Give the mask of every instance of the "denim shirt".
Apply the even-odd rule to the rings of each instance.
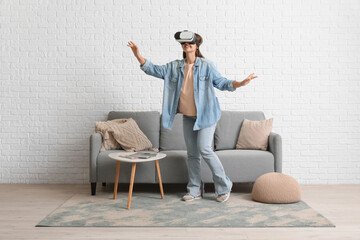
[[[215,87],[220,90],[234,91],[236,90],[231,83],[235,80],[229,80],[221,76],[212,62],[204,58],[196,57],[196,61],[194,65],[193,75],[194,91],[194,96],[197,113],[197,117],[193,129],[194,131],[211,126],[219,120],[221,116],[221,112],[218,100],[215,94],[214,86]],[[175,116],[179,111],[178,104],[184,76],[185,59],[172,61],[164,65],[153,65],[148,59],[144,59],[147,61],[139,67],[147,74],[164,80],[164,84],[161,125],[165,128],[171,130]]]

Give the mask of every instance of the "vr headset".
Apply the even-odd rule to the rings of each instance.
[[[195,33],[192,32],[187,30],[183,30],[185,31],[180,31],[175,33],[174,36],[175,40],[179,42],[181,44],[187,43],[194,44],[194,43],[198,45],[199,47],[199,43],[196,37]]]

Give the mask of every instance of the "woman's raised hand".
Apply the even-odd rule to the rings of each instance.
[[[133,52],[136,57],[138,57],[140,55],[138,46],[134,43],[131,41],[129,41],[127,46],[129,46]]]
[[[242,84],[242,86],[244,86],[248,84],[252,79],[257,78],[257,76],[252,76],[255,74],[253,73],[249,75],[246,79],[241,82]]]
[[[139,50],[136,44],[131,41],[129,41],[127,46],[129,46],[133,52],[135,56],[138,60],[142,67],[143,64],[145,64],[146,60],[140,55]]]
[[[255,74],[253,73],[251,74],[244,80],[240,82],[238,81],[234,81],[233,83],[233,87],[236,88],[244,86],[248,84],[253,79],[258,77],[253,75]]]

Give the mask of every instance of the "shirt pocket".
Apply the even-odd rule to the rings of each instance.
[[[173,89],[176,88],[176,87],[178,83],[178,77],[170,77],[169,82],[169,87]]]
[[[210,84],[210,82],[209,84],[210,80],[208,76],[204,75],[205,76],[200,76],[199,79],[199,85],[200,89],[203,89],[204,90],[209,88]]]

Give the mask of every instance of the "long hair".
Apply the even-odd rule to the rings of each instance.
[[[195,53],[196,56],[198,57],[205,58],[202,54],[199,49],[199,46],[203,43],[203,39],[199,34],[195,33],[195,35],[198,41],[199,45],[197,45],[197,49]],[[183,50],[183,57],[184,59],[186,58],[186,54]]]

